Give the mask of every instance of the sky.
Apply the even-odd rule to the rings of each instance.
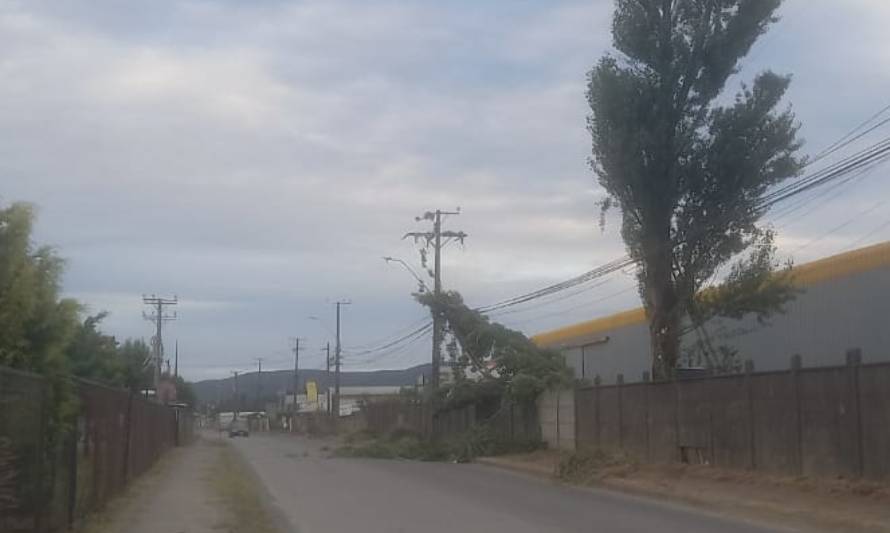
[[[0,0],[0,204],[26,200],[38,208],[35,241],[53,246],[68,260],[63,292],[83,302],[88,312],[110,311],[102,329],[120,338],[150,338],[153,326],[142,318],[142,294],[179,297],[178,320],[165,325],[167,354],[178,340],[183,374],[193,381],[251,369],[260,356],[266,369],[291,367],[291,337],[303,338],[302,367],[323,367],[320,347],[332,337],[335,300],[350,299],[342,311],[346,369],[401,368],[429,360],[428,340],[361,358],[358,353],[423,323],[425,312],[410,297],[417,284],[401,266],[384,262],[382,256],[396,256],[419,268],[417,248],[403,233],[428,229],[413,218],[428,210],[461,208],[461,215],[447,218],[445,227],[470,234],[463,246],[455,242],[444,251],[444,287],[460,291],[471,305],[488,304],[572,277],[624,254],[616,215],[600,230],[597,202],[604,196],[589,167],[590,139],[586,129],[585,75],[610,46],[611,0],[492,1],[242,0]],[[794,75],[786,103],[796,111],[807,154],[815,154],[890,102],[889,3],[884,0],[786,0],[779,21],[755,47],[727,88],[732,92],[765,68]],[[885,166],[783,218],[772,216],[781,254],[799,263],[890,238],[890,187]],[[640,305],[631,272],[620,272],[585,290],[512,310],[494,318],[529,334]]]

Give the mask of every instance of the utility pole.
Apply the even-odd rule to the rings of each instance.
[[[261,410],[261,382],[262,364],[263,358],[257,357],[256,359],[258,363],[258,370],[256,384],[256,397],[255,404],[256,410]]]
[[[326,404],[326,408],[329,414],[332,412],[330,382],[331,384],[330,367],[330,342],[328,341],[325,348],[326,354],[326,376],[325,380]]]
[[[419,222],[424,220],[433,222],[433,230],[429,232],[408,232],[402,239],[410,237],[416,242],[425,241],[425,247],[421,251],[421,263],[434,280],[433,292],[436,297],[440,296],[442,291],[442,277],[441,256],[443,247],[453,240],[458,240],[462,245],[467,235],[462,231],[442,231],[442,221],[444,216],[461,214],[459,208],[454,211],[447,211],[437,210],[433,212],[429,211],[414,219]],[[432,338],[432,365],[431,388],[434,395],[440,384],[441,346],[443,332],[444,318],[439,310],[431,309],[433,323]],[[426,252],[429,247],[433,247],[434,259],[434,265],[431,271],[427,266],[427,256]]]
[[[332,413],[335,427],[340,415],[340,380],[341,358],[341,306],[351,304],[349,300],[335,302],[336,308],[336,329],[335,354],[334,401],[332,407]]]
[[[295,355],[294,360],[293,391],[293,411],[294,413],[298,412],[298,402],[297,402],[299,386],[299,361],[300,339],[301,338],[297,337],[293,340],[295,341],[294,354]]]
[[[147,320],[155,323],[156,330],[155,335],[152,339],[154,375],[153,381],[156,397],[158,400],[158,388],[160,380],[163,357],[162,326],[164,322],[172,321],[177,319],[176,313],[167,313],[164,311],[165,307],[178,305],[178,299],[175,295],[172,299],[160,297],[153,295],[149,296],[143,295],[142,299],[145,305],[151,306],[152,310],[150,313],[143,312],[143,318]]]
[[[175,355],[174,362],[175,360],[174,367],[174,378],[178,378],[178,338],[175,342]]]
[[[239,371],[233,371],[234,379],[233,390],[235,399],[233,408],[234,416],[233,418],[237,418],[237,416],[240,410],[240,399],[238,387],[238,379]]]

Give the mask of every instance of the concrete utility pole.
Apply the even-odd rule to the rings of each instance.
[[[340,379],[341,357],[341,306],[352,304],[348,300],[346,301],[339,301],[335,302],[336,308],[336,323],[335,356],[334,401],[332,407],[332,414],[336,425],[340,415]]]
[[[172,299],[160,297],[153,295],[149,296],[143,295],[143,304],[151,306],[152,310],[150,313],[143,312],[143,319],[154,322],[156,330],[155,335],[152,340],[154,373],[153,380],[156,397],[160,380],[163,357],[163,348],[162,335],[163,323],[177,319],[176,313],[165,313],[164,308],[170,306],[178,305],[178,299],[175,295]]]
[[[233,390],[234,396],[234,404],[233,408],[234,416],[233,418],[237,418],[237,416],[240,410],[240,399],[238,385],[238,379],[239,371],[233,371],[232,373],[234,376]]]
[[[179,360],[178,353],[178,338],[175,342],[175,355],[174,362],[175,360],[174,367],[174,378],[178,378],[178,358]]]
[[[433,212],[427,212],[420,216],[415,218],[416,221],[432,221],[434,229],[430,232],[408,232],[402,239],[412,237],[415,242],[425,241],[425,248],[421,250],[421,261],[423,266],[434,279],[433,294],[438,297],[442,290],[442,279],[441,254],[443,247],[455,239],[462,244],[468,235],[461,231],[442,231],[442,222],[443,216],[460,214],[459,208],[454,211],[447,211],[437,210]],[[441,352],[442,333],[444,318],[441,313],[433,310],[432,315],[433,323],[432,338],[432,365],[431,388],[434,393],[438,390],[440,382]],[[434,258],[434,265],[432,272],[426,265],[426,250],[429,246],[433,248]]]
[[[258,370],[256,384],[256,397],[255,404],[256,410],[262,410],[261,405],[261,384],[262,364],[263,358],[257,356],[256,360],[258,363]]]
[[[328,341],[325,348],[326,354],[326,376],[325,380],[326,404],[326,409],[330,415],[331,411],[332,413],[330,382],[331,384],[330,367],[331,358],[330,355],[330,342]]]
[[[294,353],[294,357],[293,394],[293,411],[294,413],[298,412],[298,402],[297,404],[299,385],[299,360],[300,342],[300,338],[296,336],[295,340]]]

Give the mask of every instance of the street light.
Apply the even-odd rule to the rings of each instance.
[[[429,291],[429,289],[423,280],[410,265],[403,260],[396,258],[386,256],[382,259],[388,263],[393,263],[393,262],[401,264],[417,281],[419,284],[419,292]]]

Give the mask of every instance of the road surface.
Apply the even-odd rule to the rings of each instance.
[[[289,436],[254,434],[248,438],[231,439],[263,482],[273,502],[299,533],[454,533],[458,531],[498,533],[585,532],[702,532],[747,533],[773,531],[762,526],[734,521],[684,507],[602,490],[577,489],[483,465],[434,463],[327,457],[320,441]]]

